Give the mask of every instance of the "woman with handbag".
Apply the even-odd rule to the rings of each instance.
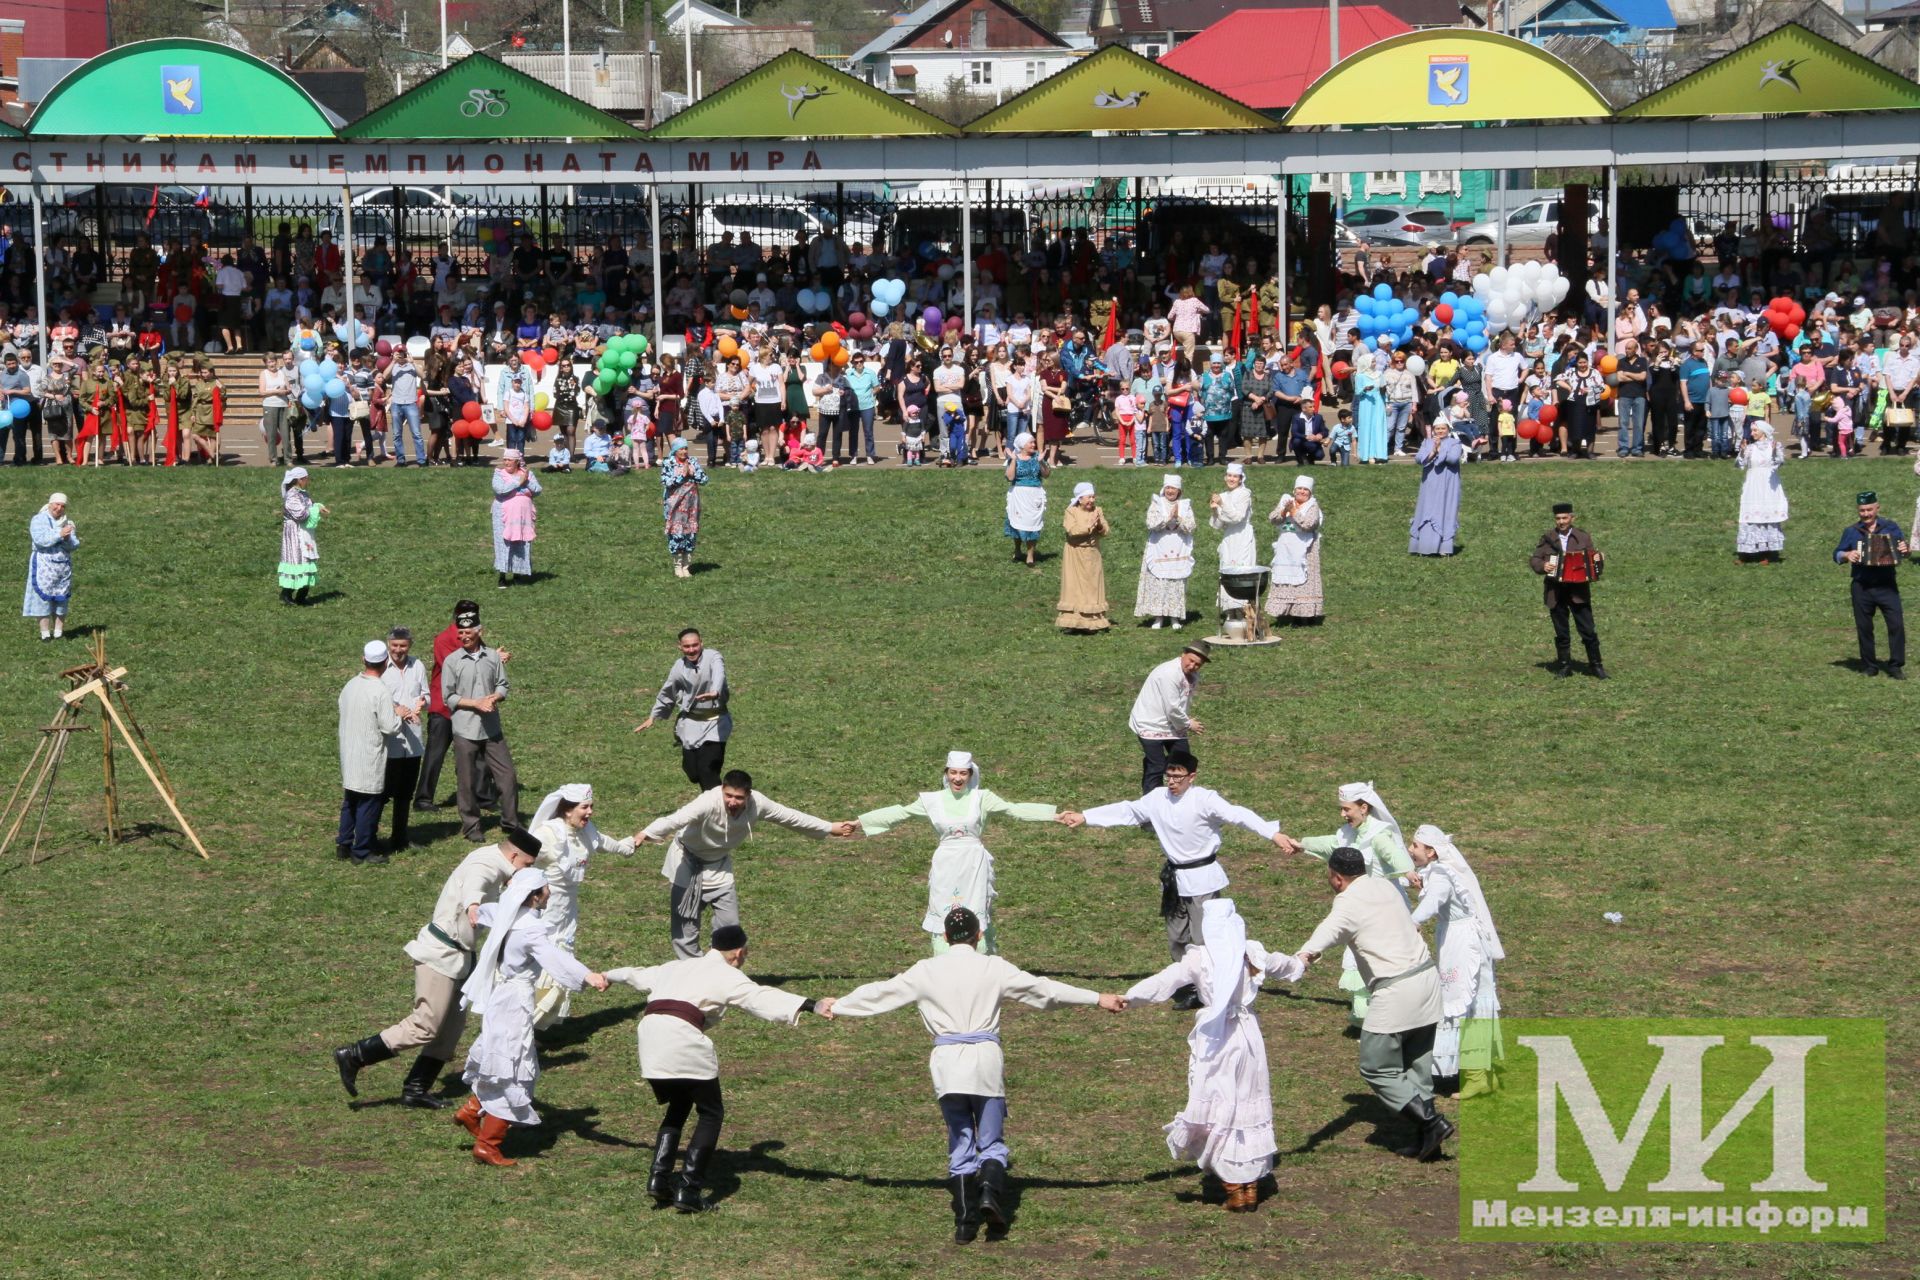
[[[1046,446],[1045,459],[1049,466],[1059,466],[1061,445],[1070,435],[1073,419],[1073,407],[1067,374],[1060,366],[1057,353],[1049,352],[1041,357],[1040,384],[1041,414],[1041,436]]]

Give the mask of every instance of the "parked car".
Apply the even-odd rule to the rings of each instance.
[[[73,218],[73,233],[97,241],[102,228],[101,216],[104,211],[106,236],[113,246],[132,246],[140,234],[146,234],[156,246],[171,240],[184,241],[196,233],[217,249],[236,247],[248,230],[242,211],[216,200],[200,201],[198,188],[181,185],[163,185],[155,187],[114,186],[106,188],[104,207],[100,204],[98,187],[68,189],[60,205]]]
[[[1561,202],[1558,198],[1530,202],[1510,211],[1506,216],[1506,240],[1509,245],[1541,245],[1558,229],[1561,213]],[[1491,219],[1463,226],[1457,233],[1456,242],[1461,245],[1491,245],[1496,243],[1499,231],[1499,221]],[[1590,239],[1597,241],[1600,235],[1599,209],[1590,202],[1588,212],[1588,234]]]
[[[381,187],[358,193],[352,200],[354,242],[364,248],[376,236],[384,236],[391,247],[394,243],[394,206],[396,189],[404,211],[406,239],[409,243],[435,243],[448,239],[467,207],[445,189],[426,187]],[[338,243],[344,241],[343,217],[337,209],[324,225]]]
[[[754,241],[764,249],[786,250],[801,240],[810,240],[829,228],[829,219],[823,218],[815,208],[803,202],[775,197],[751,195],[733,195],[702,202],[698,207],[699,225],[694,234],[697,245],[703,249],[720,240],[723,233],[732,232],[737,243],[743,232],[751,234]]]
[[[1350,209],[1341,222],[1361,239],[1374,244],[1393,247],[1410,247],[1449,238],[1453,222],[1452,215],[1443,209],[1392,205],[1377,205]]]

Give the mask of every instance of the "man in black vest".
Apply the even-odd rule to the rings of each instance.
[[[1562,502],[1553,505],[1554,526],[1542,536],[1529,562],[1533,571],[1544,576],[1544,601],[1550,613],[1555,634],[1556,660],[1552,673],[1555,678],[1567,678],[1571,673],[1569,615],[1577,628],[1586,651],[1593,677],[1603,680],[1610,678],[1601,661],[1600,643],[1592,616],[1590,588],[1601,572],[1603,559],[1588,533],[1575,527],[1572,503]]]

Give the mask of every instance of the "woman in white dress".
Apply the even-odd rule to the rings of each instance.
[[[1297,625],[1318,625],[1324,618],[1324,595],[1320,565],[1320,537],[1324,515],[1314,495],[1315,478],[1305,473],[1296,476],[1292,492],[1278,503],[1267,519],[1279,528],[1272,548],[1271,583],[1266,608],[1270,617]]]
[[[1430,824],[1418,827],[1407,849],[1421,876],[1421,898],[1411,914],[1416,925],[1434,920],[1443,1017],[1432,1049],[1435,1076],[1459,1076],[1459,1098],[1491,1093],[1499,1087],[1494,1067],[1505,1058],[1498,1020],[1499,1004],[1495,982],[1495,961],[1504,959],[1504,951],[1479,881],[1446,832]]]
[[[1191,503],[1182,496],[1183,484],[1179,473],[1163,474],[1163,487],[1150,503],[1146,519],[1147,538],[1136,596],[1135,617],[1152,617],[1152,628],[1182,628],[1187,613],[1186,584],[1193,570],[1193,534],[1197,524]]]
[[[1227,464],[1225,472],[1226,489],[1209,497],[1209,525],[1221,535],[1218,560],[1220,573],[1253,572],[1260,568],[1258,545],[1252,522],[1252,493],[1246,486],[1244,467],[1239,461]],[[1217,607],[1220,612],[1238,614],[1244,603],[1233,599],[1222,586],[1217,588]]]
[[[541,841],[542,851],[534,866],[545,873],[552,896],[542,916],[550,940],[570,955],[574,952],[579,920],[579,896],[591,855],[601,852],[632,856],[636,838],[609,839],[591,822],[594,808],[593,790],[589,784],[570,784],[546,795],[527,828]],[[569,1010],[570,990],[552,974],[543,972],[536,984],[535,1029],[543,1029],[566,1018]]]
[[[951,750],[946,759],[943,789],[922,793],[909,805],[883,807],[858,817],[864,836],[878,836],[915,817],[931,822],[938,839],[929,872],[927,908],[920,928],[932,935],[932,952],[940,955],[949,949],[944,937],[944,917],[956,906],[966,906],[980,919],[983,935],[980,952],[993,955],[998,951],[991,913],[995,897],[993,857],[981,839],[989,813],[1024,821],[1054,821],[1059,811],[1050,804],[1008,802],[980,785],[980,768],[969,752]]]
[[[1788,499],[1780,483],[1779,468],[1784,460],[1784,449],[1775,441],[1773,427],[1765,421],[1751,419],[1747,422],[1755,437],[1736,456],[1737,465],[1746,472],[1741,494],[1736,556],[1743,562],[1779,561],[1784,549],[1784,534],[1782,526],[1789,516]]]
[[[1306,967],[1298,957],[1271,953],[1249,937],[1231,899],[1215,898],[1204,903],[1200,944],[1189,947],[1181,959],[1127,991],[1127,1002],[1167,1001],[1182,987],[1193,986],[1204,1003],[1189,1034],[1188,1098],[1185,1106],[1165,1128],[1168,1149],[1175,1159],[1193,1160],[1222,1183],[1229,1212],[1254,1212],[1258,1205],[1258,1183],[1271,1172],[1277,1147],[1274,1131],[1267,1054],[1253,1003],[1265,978],[1298,981]]]
[[[544,969],[572,991],[586,984],[604,992],[608,983],[604,974],[588,969],[551,942],[540,913],[551,897],[545,873],[534,866],[516,872],[496,901],[471,908],[473,923],[490,931],[462,991],[461,1008],[482,1010],[483,1027],[470,1049],[463,1076],[473,1091],[454,1119],[474,1135],[473,1158],[483,1163],[507,1168],[517,1162],[503,1157],[499,1148],[511,1125],[537,1126],[540,1122],[532,1097],[540,1069],[533,1036],[535,981]]]
[[[1050,464],[1038,455],[1034,436],[1029,432],[1021,432],[1014,441],[1014,454],[1006,461],[1005,474],[1010,486],[1006,497],[1005,534],[1015,542],[1014,560],[1035,565],[1037,546],[1044,528],[1047,497],[1043,484],[1051,469]]]

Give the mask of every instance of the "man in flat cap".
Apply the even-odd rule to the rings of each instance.
[[[1881,515],[1877,493],[1863,490],[1857,494],[1858,522],[1845,528],[1834,554],[1835,562],[1850,565],[1852,601],[1863,673],[1871,678],[1883,671],[1893,679],[1904,679],[1905,638],[1902,603],[1895,576],[1896,566],[1909,553],[1909,546],[1899,526]],[[1883,664],[1877,658],[1873,616],[1876,610],[1884,616],[1888,641],[1888,658]]]
[[[1566,501],[1553,504],[1553,527],[1543,534],[1529,562],[1533,571],[1543,576],[1544,599],[1553,624],[1557,657],[1551,672],[1556,679],[1571,676],[1569,617],[1577,628],[1586,651],[1593,677],[1602,680],[1610,678],[1601,660],[1600,644],[1591,609],[1591,583],[1599,578],[1604,560],[1587,531],[1575,527],[1573,505]]]
[[[1197,687],[1201,668],[1210,661],[1210,644],[1204,639],[1189,642],[1177,656],[1154,667],[1144,682],[1130,711],[1129,726],[1143,749],[1142,796],[1163,785],[1168,754],[1190,750],[1189,736],[1203,731],[1202,723],[1189,715],[1191,699]]]

